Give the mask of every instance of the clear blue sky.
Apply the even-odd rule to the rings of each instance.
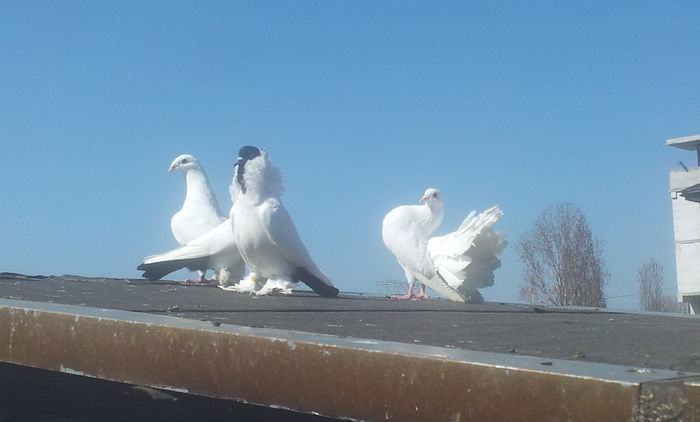
[[[223,208],[230,208],[228,189],[238,148],[246,143],[266,147],[286,179],[285,203],[311,253],[342,289],[375,292],[375,281],[402,278],[402,270],[381,243],[380,226],[384,214],[397,205],[415,203],[428,186],[443,190],[447,216],[438,235],[455,228],[468,212],[498,203],[506,213],[497,228],[508,233],[510,245],[503,255],[495,286],[482,291],[487,300],[516,301],[522,268],[512,247],[547,205],[568,201],[583,209],[596,236],[602,239],[611,276],[607,296],[635,294],[637,269],[652,256],[664,264],[667,288],[675,286],[675,267],[668,173],[681,160],[694,165],[693,154],[665,146],[665,139],[700,133],[700,2],[682,1],[544,2],[268,1],[264,2],[0,1],[0,139],[3,159],[0,168],[0,271],[47,274],[135,277],[143,256],[175,247],[168,221],[181,204],[185,190],[180,176],[166,173],[171,159],[184,152],[196,155],[205,166]],[[608,300],[611,307],[637,308],[637,297]]]

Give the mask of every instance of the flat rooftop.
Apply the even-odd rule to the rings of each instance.
[[[589,309],[562,309],[498,303],[466,304],[439,299],[403,301],[389,299],[385,297],[341,294],[337,299],[322,298],[311,292],[297,291],[291,296],[251,296],[224,291],[213,286],[188,285],[180,282],[72,277],[49,277],[0,274],[0,297],[4,298],[122,310],[260,328],[269,328],[453,348],[571,360],[576,360],[683,371],[700,372],[700,320],[692,317],[672,316]]]
[[[448,416],[472,411],[482,420],[497,420],[516,396],[523,415],[544,420],[594,420],[590,409],[548,405],[547,390],[567,385],[556,394],[572,395],[568,399],[588,397],[578,383],[584,383],[596,399],[588,406],[608,413],[612,405],[620,415],[637,415],[645,386],[682,381],[680,403],[700,406],[700,384],[695,385],[700,369],[700,319],[690,316],[625,312],[602,309],[565,309],[501,303],[463,304],[439,299],[400,301],[378,296],[342,293],[337,299],[322,298],[302,290],[290,296],[250,296],[223,291],[213,286],[187,285],[179,282],[57,276],[32,276],[0,272],[0,345],[4,338],[10,349],[0,347],[0,361],[118,381],[343,418],[378,421],[384,405],[390,420],[424,420],[420,409],[405,414],[401,402],[412,400],[412,391],[421,403],[438,402],[441,406],[424,410],[433,416],[457,402],[459,411],[450,408]],[[524,390],[507,394],[487,409],[459,398],[460,394],[493,395],[489,389],[471,393],[461,387],[444,397],[444,390],[473,383],[506,392],[521,385]],[[321,398],[337,387],[348,396],[374,393],[364,400],[366,410]],[[148,376],[150,369],[188,366],[214,365],[203,381],[193,374],[163,374],[164,368]],[[129,354],[150,356],[146,368],[124,358]],[[307,396],[291,394],[279,386],[290,384],[295,391],[302,385]],[[543,395],[529,414],[523,401],[535,401],[537,390]],[[218,371],[247,382],[242,386],[229,379],[219,379]],[[606,389],[619,385],[629,403]],[[422,391],[407,377],[425,378]],[[290,383],[284,379],[292,374],[301,378]],[[520,376],[522,384],[509,385]],[[609,399],[599,399],[604,390]],[[3,325],[12,327],[3,334]],[[38,337],[38,327],[46,331]]]

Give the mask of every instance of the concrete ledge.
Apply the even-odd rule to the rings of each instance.
[[[132,312],[14,300],[0,300],[0,360],[5,362],[122,382],[144,385],[211,397],[229,399],[348,419],[379,421],[384,420],[509,421],[642,421],[664,409],[684,415],[686,420],[696,414],[700,395],[693,374],[610,365],[519,356],[279,330],[237,326]],[[645,390],[655,397],[668,390],[680,400],[670,403],[644,399]]]
[[[682,137],[667,139],[665,143],[669,146],[672,146],[688,150],[696,150],[700,144],[700,134],[694,135]]]

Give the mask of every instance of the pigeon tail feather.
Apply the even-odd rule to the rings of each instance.
[[[504,215],[498,206],[493,206],[477,216],[475,212],[471,212],[456,231],[444,236],[431,238],[428,243],[428,252],[437,272],[453,289],[472,290],[477,287],[485,287],[493,285],[493,271],[501,266],[498,257],[506,245],[505,234],[493,231],[492,226]],[[466,280],[469,280],[469,285],[464,285]]]
[[[192,271],[206,271],[209,258],[207,257],[203,257],[199,258],[183,259],[146,263],[142,263],[136,269],[144,272],[142,276],[143,277],[151,281],[158,280],[173,272],[183,268],[187,268]]]
[[[302,281],[307,285],[315,292],[321,296],[326,297],[337,297],[340,291],[335,287],[326,283],[321,279],[302,267],[297,267],[296,272],[292,276],[293,281]]]

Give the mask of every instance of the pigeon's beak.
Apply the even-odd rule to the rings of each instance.
[[[420,202],[422,203],[426,202],[429,198],[431,196],[427,195],[424,195],[424,196],[420,198]]]
[[[168,170],[169,173],[171,173],[175,170],[175,166],[173,166],[171,165]]]

